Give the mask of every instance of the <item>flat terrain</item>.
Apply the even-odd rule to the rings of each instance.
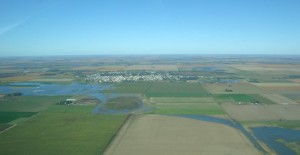
[[[207,91],[203,88],[201,84],[197,83],[192,83],[174,82],[175,83],[169,82],[171,83],[165,82],[156,82],[151,85],[151,87],[147,90],[146,95],[148,97],[204,97],[208,95]]]
[[[266,93],[266,91],[254,85],[247,83],[238,83],[234,84],[207,84],[203,85],[206,90],[212,94],[255,94]],[[232,92],[226,91],[224,90],[228,89],[232,90]]]
[[[258,121],[277,120],[299,120],[300,116],[300,105],[240,105],[226,104],[222,104],[222,106],[226,112],[230,115],[231,118],[238,121]]]
[[[131,66],[127,66],[126,65],[125,70],[147,70],[162,71],[176,71],[178,70],[177,65],[129,65]]]
[[[274,102],[278,104],[284,105],[293,104],[297,104],[295,101],[285,97],[279,94],[278,94],[272,93],[274,94],[262,94],[262,96],[268,99],[273,101]]]
[[[150,100],[151,103],[154,104],[154,109],[153,113],[158,114],[194,114],[213,115],[220,115],[225,113],[219,105],[213,98],[209,97],[151,97]]]
[[[136,116],[125,125],[123,127],[118,135],[104,154],[107,155],[170,155],[209,155],[222,154],[241,155],[239,154],[248,155],[256,155],[260,154],[245,136],[236,129],[223,125],[190,119],[172,116],[156,115],[139,115],[141,116]]]
[[[0,111],[19,112],[38,112],[46,109],[51,105],[55,104],[62,100],[64,100],[69,97],[67,96],[20,96],[16,97],[8,97],[0,98]]]
[[[21,123],[5,132],[0,134],[0,146],[1,154],[10,155],[10,154],[21,155],[31,155],[35,154],[44,155],[51,155],[55,154],[59,155],[70,154],[74,155],[91,154],[101,154],[110,140],[120,127],[127,115],[94,115],[90,113],[93,106],[84,106],[83,110],[80,106],[73,107],[69,106],[54,105],[49,111],[40,113],[34,117]]]

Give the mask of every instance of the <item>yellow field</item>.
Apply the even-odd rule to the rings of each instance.
[[[241,155],[239,154],[248,155],[257,155],[261,154],[244,135],[235,129],[224,125],[213,123],[190,119],[172,116],[158,115],[142,115],[138,116],[135,116],[128,121],[123,127],[117,136],[103,155],[209,155],[222,154]]]

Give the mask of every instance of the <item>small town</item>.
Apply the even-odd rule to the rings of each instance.
[[[99,73],[88,75],[87,76],[85,79],[86,82],[93,82],[97,83],[110,82],[117,83],[125,81],[129,82],[140,81],[160,81],[167,80],[174,81],[178,81],[184,78],[185,78],[185,76],[179,75],[171,75],[168,73],[147,72],[145,72],[141,73],[143,74],[136,73],[126,72],[107,72],[103,73]],[[197,78],[199,77],[194,77]]]

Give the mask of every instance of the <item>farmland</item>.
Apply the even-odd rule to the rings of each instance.
[[[207,97],[157,97],[151,97],[150,100],[151,103],[154,104],[154,109],[153,113],[158,114],[193,114],[212,115],[220,115],[224,114],[224,113],[221,107],[217,104],[213,98]]]
[[[38,112],[46,109],[51,105],[58,103],[60,100],[64,100],[64,99],[69,97],[67,96],[37,96],[33,97],[29,96],[19,96],[17,97],[5,97],[1,99],[0,100],[0,107],[1,111],[20,112]]]
[[[207,92],[206,91],[200,84],[188,83],[153,83],[149,89],[146,93],[146,96],[149,97],[202,97],[207,96]]]
[[[256,128],[261,127],[287,128],[299,131],[300,127],[300,102],[299,83],[300,73],[298,68],[300,64],[298,59],[286,58],[278,59],[249,56],[242,57],[236,56],[225,57],[221,56],[174,56],[162,57],[150,55],[146,57],[138,56],[109,56],[65,57],[1,59],[0,64],[0,154],[103,154],[107,155],[130,154],[251,154],[275,153],[274,148],[264,142],[254,143],[252,139],[259,139],[252,133]],[[221,118],[228,123],[206,120],[194,120],[187,116]],[[276,143],[298,150],[296,143],[284,140]],[[74,100],[74,102],[66,104],[66,99]],[[99,75],[89,80],[92,75]]]
[[[104,151],[105,147],[127,116],[122,116],[92,115],[88,113],[68,113],[50,112],[46,112],[38,115],[38,116],[26,121],[19,125],[0,135],[0,142],[1,154],[22,154],[26,155],[39,154],[99,154]]]
[[[172,116],[152,115],[135,116],[125,127],[121,129],[118,136],[106,152],[105,155],[118,155],[125,154],[138,155],[142,154],[147,155],[158,154],[162,153],[166,155],[183,154],[218,154],[222,152],[222,154],[235,154],[258,155],[260,154],[248,140],[235,129],[222,125],[206,122]]]

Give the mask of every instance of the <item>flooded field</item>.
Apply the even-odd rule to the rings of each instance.
[[[5,94],[17,93],[16,92],[22,93],[23,96],[39,96],[44,95],[48,96],[65,95],[87,95],[95,97],[98,99],[103,100],[101,101],[106,100],[106,99],[105,95],[101,92],[104,90],[110,89],[111,87],[110,85],[106,84],[94,84],[74,83],[76,82],[69,84],[53,84],[34,82],[22,82],[18,83],[14,83],[7,85],[0,86],[0,93]]]
[[[254,127],[256,128],[252,128],[252,130],[255,136],[260,140],[266,144],[273,150],[274,150],[280,155],[296,155],[300,153],[295,151],[289,147],[289,143],[299,143],[300,141],[300,131],[291,129],[275,127]],[[298,150],[299,150],[299,146],[298,145]],[[295,148],[296,150],[297,148],[297,147]]]

